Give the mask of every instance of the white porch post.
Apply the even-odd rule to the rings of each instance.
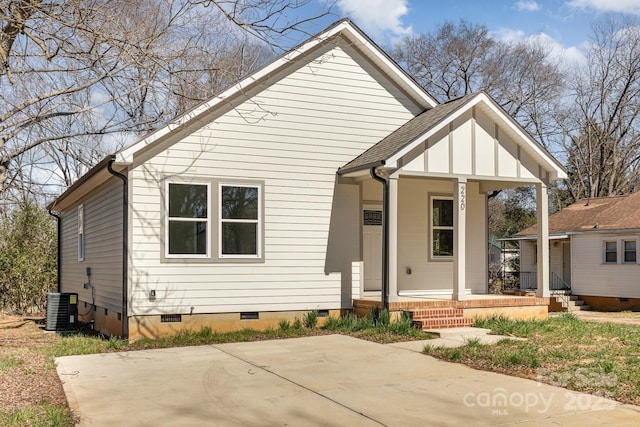
[[[453,209],[454,217],[454,238],[453,261],[453,300],[460,301],[466,300],[466,295],[465,291],[466,283],[466,214],[467,200],[466,185],[467,183],[465,178],[460,178],[455,182],[454,197],[454,205]]]
[[[547,185],[544,183],[536,184],[537,216],[537,297],[550,297],[549,282],[549,274],[550,276],[549,265],[550,260],[549,253],[548,211],[548,200]]]
[[[389,185],[388,221],[388,243],[389,247],[388,264],[388,302],[398,302],[398,285],[397,281],[398,275],[398,258],[397,254],[398,248],[398,177],[389,177],[388,181]]]

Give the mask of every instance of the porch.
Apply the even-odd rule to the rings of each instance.
[[[537,235],[537,252],[541,260],[535,267],[538,274],[536,297],[548,303],[549,291],[548,200],[547,187],[551,181],[565,177],[566,173],[560,164],[534,140],[486,94],[480,93],[452,101],[422,113],[338,170],[338,183],[344,187],[352,186],[352,202],[360,211],[360,256],[352,263],[351,299],[378,297],[380,305],[396,312],[419,306],[456,310],[453,323],[464,323],[465,310],[470,319],[472,310],[492,311],[501,315],[511,304],[498,298],[468,298],[488,292],[488,196],[502,190],[523,186],[535,186],[537,220],[540,225]],[[428,296],[423,302],[406,300],[409,295]],[[448,294],[448,302],[439,296]]]
[[[399,316],[404,312],[410,312],[413,320],[420,323],[423,330],[442,328],[473,326],[474,319],[495,316],[502,316],[514,319],[546,319],[548,315],[548,310],[550,298],[531,295],[520,296],[508,295],[471,294],[467,296],[466,300],[456,300],[450,296],[434,297],[414,297],[400,296],[394,301],[388,303],[389,310],[392,316]],[[353,311],[358,316],[365,316],[375,309],[380,309],[382,305],[380,298],[371,298],[353,299]]]

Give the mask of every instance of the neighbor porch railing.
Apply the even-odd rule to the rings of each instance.
[[[510,273],[505,273],[503,289],[520,290],[537,290],[537,272],[508,272]],[[549,287],[551,291],[571,291],[571,286],[555,273],[551,272],[550,275]]]

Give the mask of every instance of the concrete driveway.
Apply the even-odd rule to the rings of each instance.
[[[383,345],[338,335],[294,339],[66,357],[57,358],[57,369],[72,409],[79,415],[81,426],[376,426],[490,426],[515,424],[545,426],[640,425],[640,408],[527,380],[471,369],[462,365],[443,362],[397,345]]]

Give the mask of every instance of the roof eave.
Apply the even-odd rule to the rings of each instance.
[[[52,202],[47,205],[47,209],[54,212],[59,211],[64,208],[64,202],[80,189],[86,185],[95,178],[100,173],[107,170],[107,168],[110,163],[115,164],[117,161],[117,156],[113,154],[107,156],[88,171],[77,180]],[[125,169],[128,165],[125,163],[120,163],[120,170]]]
[[[337,174],[341,176],[346,176],[351,174],[368,170],[378,167],[385,166],[386,163],[385,160],[379,160],[365,164],[351,167],[341,168],[338,169]]]

